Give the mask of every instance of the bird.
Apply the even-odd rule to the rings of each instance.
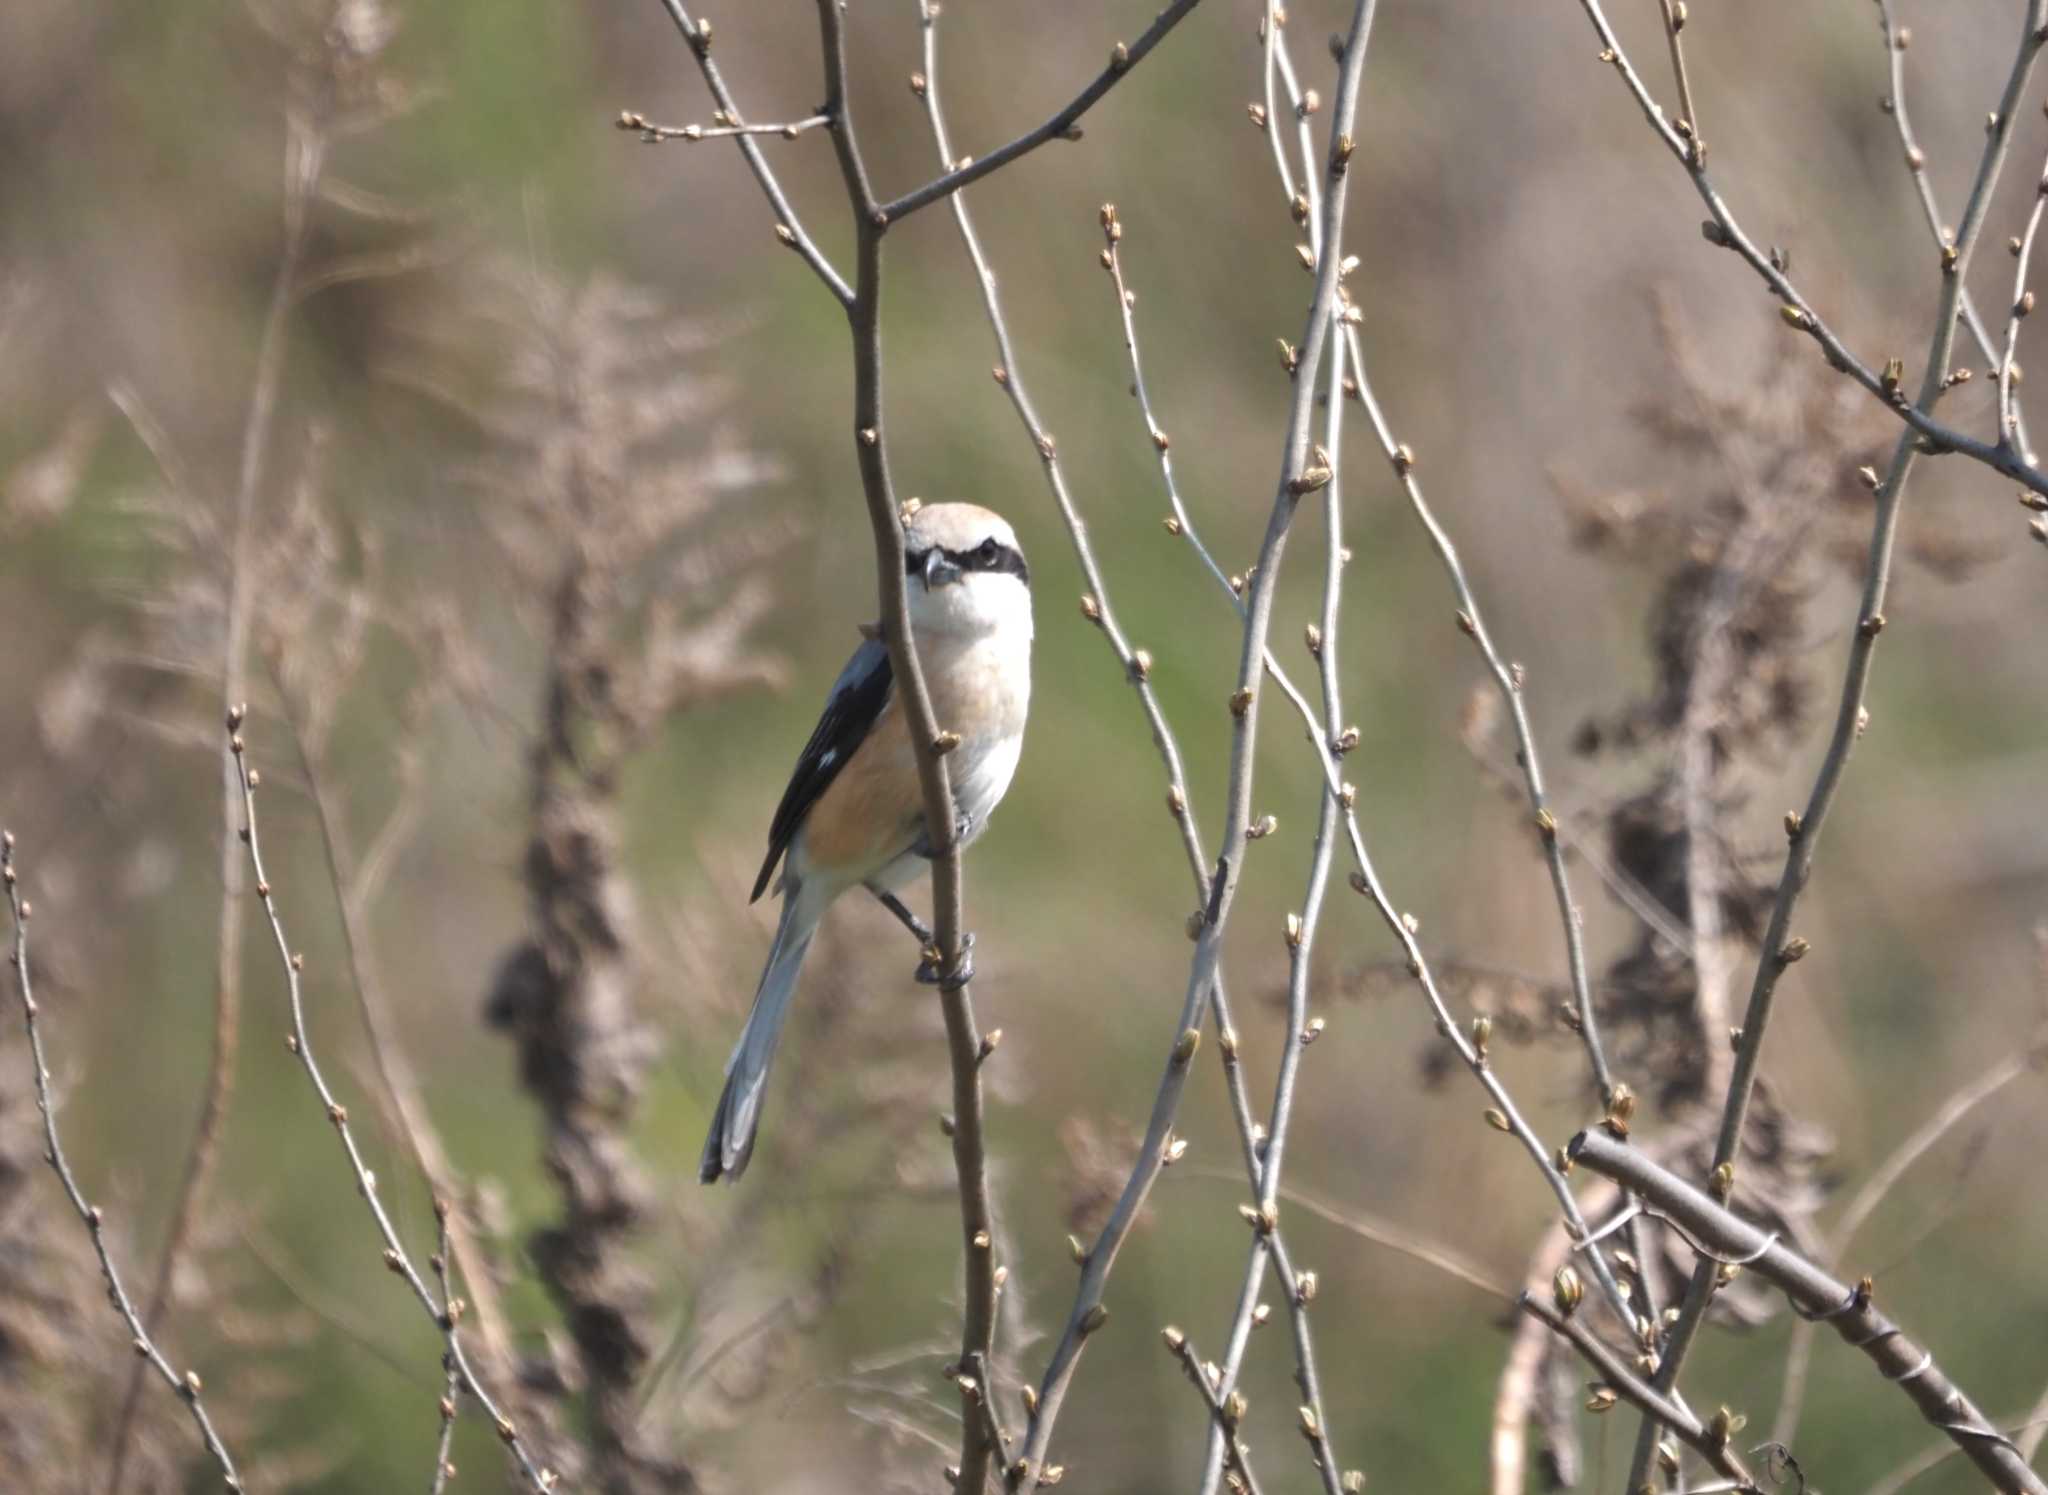
[[[934,934],[895,895],[931,859],[922,792],[908,719],[879,630],[862,630],[866,636],[837,678],[771,820],[767,853],[749,901],[758,901],[773,880],[782,900],[780,917],[745,1027],[725,1067],[725,1081],[699,1165],[703,1183],[739,1178],[753,1152],[769,1070],[809,946],[828,908],[843,894],[862,888],[874,896],[930,950]],[[961,846],[978,838],[1011,783],[1020,759],[1029,701],[1033,626],[1028,567],[1012,527],[998,513],[969,502],[943,502],[918,506],[905,521],[903,549],[911,630],[938,725],[960,739],[947,755]],[[941,982],[936,962],[927,957],[917,973],[922,981]]]

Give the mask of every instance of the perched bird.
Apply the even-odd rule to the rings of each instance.
[[[726,1066],[726,1081],[702,1156],[700,1179],[737,1178],[749,1163],[771,1061],[810,943],[827,909],[842,893],[863,886],[928,946],[933,934],[893,894],[930,859],[922,791],[906,715],[885,645],[872,636],[859,646],[838,678],[772,819],[768,851],[751,897],[758,901],[781,862],[782,913],[746,1026]],[[905,529],[909,618],[938,724],[961,739],[947,759],[963,845],[977,837],[1010,784],[1019,760],[1027,711],[1033,625],[1026,563],[1010,525],[986,508],[966,503],[938,503],[916,509]],[[928,961],[919,978],[939,978]]]

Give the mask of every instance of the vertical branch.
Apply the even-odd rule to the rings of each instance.
[[[243,430],[228,563],[220,700],[223,711],[244,699],[255,586],[256,512],[267,468],[310,209],[320,184],[327,148],[323,116],[318,105],[313,113],[287,112],[283,206],[283,243],[260,338],[254,379]],[[213,1033],[205,1097],[180,1179],[143,1317],[152,1328],[160,1326],[169,1307],[177,1264],[185,1249],[218,1154],[220,1134],[232,1091],[240,1028],[244,898],[243,862],[237,839],[238,771],[231,755],[223,750],[218,862],[222,893],[217,925]],[[118,1495],[125,1473],[143,1369],[131,1368],[111,1436],[106,1490]]]
[[[42,1124],[47,1160],[90,1239],[107,1286],[108,1298],[129,1329],[138,1367],[154,1374],[186,1407],[206,1449],[221,1472],[230,1492],[243,1488],[237,1470],[204,1405],[202,1381],[196,1370],[179,1375],[152,1337],[149,1327],[125,1288],[105,1241],[105,1211],[87,1201],[73,1174],[61,1144],[39,1022],[40,1009],[33,991],[26,930],[33,911],[30,901],[21,896],[12,831],[0,832],[0,874],[14,925],[10,957],[30,1051],[36,1101]]]
[[[1309,452],[1317,377],[1336,311],[1338,274],[1335,252],[1322,256],[1300,346],[1277,492],[1255,570],[1251,573],[1236,686],[1229,701],[1233,724],[1223,841],[1207,905],[1189,925],[1197,943],[1182,1011],[1182,1029],[1161,1084],[1138,1161],[1113,1212],[1086,1258],[1074,1308],[1040,1385],[1038,1408],[1012,1476],[1013,1487],[1031,1478],[1043,1464],[1051,1433],[1086,1339],[1108,1317],[1101,1296],[1116,1254],[1154,1179],[1215,984],[1222,944],[1248,836],[1259,694],[1277,576],[1295,511],[1302,498],[1326,485],[1332,474],[1322,453]],[[1344,49],[1333,116],[1324,217],[1324,241],[1334,246],[1340,235],[1358,94],[1374,0],[1358,0]],[[1259,1228],[1271,1233],[1276,1217],[1254,1209]]]
[[[880,331],[882,244],[889,218],[876,202],[860,152],[848,98],[846,44],[838,0],[819,0],[818,11],[830,130],[857,236],[854,296],[847,312],[854,367],[853,441],[874,540],[882,628],[905,712],[924,799],[927,843],[931,849],[935,936],[941,958],[940,994],[952,1074],[954,1117],[952,1146],[958,1179],[965,1275],[961,1346],[961,1452],[958,1488],[977,1492],[983,1489],[994,1446],[965,1369],[989,1361],[995,1325],[994,1223],[988,1183],[980,1070],[983,1054],[964,963],[964,881],[954,800],[940,745],[941,732],[910,628],[901,521],[888,470],[883,407]]]

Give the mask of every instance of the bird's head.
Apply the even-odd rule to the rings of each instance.
[[[910,519],[904,533],[909,610],[913,627],[926,632],[976,635],[1015,630],[1028,639],[1032,628],[1027,566],[1011,526],[997,513],[970,503],[952,502],[922,505]]]

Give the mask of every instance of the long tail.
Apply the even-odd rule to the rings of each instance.
[[[726,1083],[711,1124],[700,1164],[700,1180],[709,1184],[722,1176],[735,1181],[745,1170],[752,1151],[768,1074],[805,957],[817,927],[817,913],[794,887],[788,891],[770,953],[745,1028],[726,1066]]]

